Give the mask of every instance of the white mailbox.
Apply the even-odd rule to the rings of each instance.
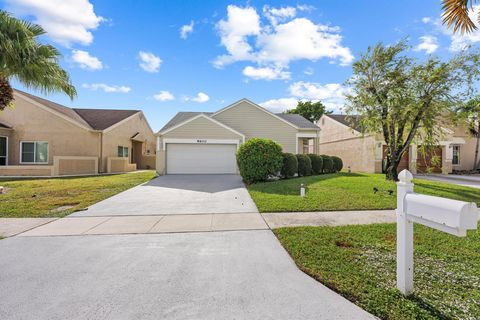
[[[413,290],[413,222],[418,223],[453,235],[462,237],[466,236],[468,230],[472,230],[477,229],[478,217],[479,213],[475,203],[471,203],[437,197],[417,194],[413,192],[412,174],[407,170],[403,170],[399,175],[399,180],[397,186],[397,287],[403,294],[410,294]]]

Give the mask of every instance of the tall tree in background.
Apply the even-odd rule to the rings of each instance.
[[[460,118],[465,120],[468,125],[468,133],[472,136],[476,138],[476,145],[474,157],[474,164],[473,169],[477,169],[480,168],[479,154],[480,144],[480,96],[476,96],[465,104],[457,109],[457,114]]]
[[[407,56],[408,45],[404,41],[395,45],[385,46],[380,43],[373,47],[369,47],[366,53],[352,65],[353,71],[351,78],[347,82],[351,87],[352,93],[347,96],[347,113],[360,115],[361,126],[366,133],[376,134],[381,132],[387,147],[386,164],[386,179],[398,180],[397,170],[402,157],[408,150],[414,138],[419,136],[424,146],[432,146],[441,134],[442,116],[451,111],[464,99],[472,94],[474,81],[479,77],[479,54],[463,52],[444,63],[434,56],[423,62],[419,62]]]
[[[291,114],[298,114],[302,116],[308,120],[314,123],[315,122],[322,117],[323,114],[328,114],[332,112],[327,111],[325,106],[319,101],[315,102],[309,101],[298,101],[296,108],[294,109],[287,110],[286,113]]]
[[[470,33],[478,29],[475,23],[469,16],[469,11],[473,9],[473,5],[477,3],[477,0],[443,0],[443,15],[442,13],[443,23],[446,24],[449,28],[453,27],[454,32]],[[478,20],[480,20],[480,9],[477,9]]]
[[[70,80],[66,71],[61,68],[58,62],[61,55],[57,49],[50,45],[44,45],[39,43],[37,38],[45,32],[41,26],[17,19],[9,15],[7,12],[0,10],[0,111],[9,105],[13,99],[13,90],[10,83],[11,79],[16,79],[28,88],[37,89],[44,93],[63,92],[73,99],[76,95],[76,91]]]

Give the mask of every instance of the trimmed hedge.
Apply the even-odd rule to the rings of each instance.
[[[336,156],[331,156],[332,162],[333,160],[333,165],[334,169],[336,172],[340,172],[341,171],[343,167],[343,163],[342,159]]]
[[[305,154],[298,154],[296,155],[298,162],[298,175],[301,176],[307,176],[311,175],[312,171],[312,164],[310,158]]]
[[[269,176],[277,174],[281,169],[283,164],[282,147],[277,143],[269,139],[253,138],[239,146],[237,153],[237,162],[241,176],[246,183],[252,183],[266,180]]]
[[[330,156],[325,155],[321,155],[323,162],[323,172],[326,173],[330,173],[334,172],[333,160],[332,160]]]
[[[312,173],[315,174],[321,174],[323,169],[323,160],[321,156],[314,154],[308,154],[309,159],[310,157],[312,168]]]
[[[281,173],[282,177],[287,178],[291,178],[295,176],[298,172],[298,162],[297,158],[294,154],[290,153],[283,153],[283,165],[281,171]]]

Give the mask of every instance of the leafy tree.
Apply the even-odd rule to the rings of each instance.
[[[457,109],[457,115],[462,119],[466,120],[468,127],[469,134],[476,138],[476,145],[474,157],[474,165],[473,169],[480,168],[479,154],[480,144],[480,95],[475,97]]]
[[[17,19],[9,15],[7,12],[0,10],[0,110],[2,110],[10,104],[13,99],[13,90],[10,84],[11,79],[17,79],[24,85],[29,88],[38,89],[44,93],[59,92],[63,92],[73,99],[76,95],[76,91],[69,78],[67,72],[60,67],[58,61],[61,55],[57,49],[50,45],[43,45],[38,42],[38,37],[45,33],[41,26]]]
[[[286,113],[291,114],[298,114],[302,116],[308,120],[314,123],[315,122],[322,117],[323,114],[328,114],[332,112],[327,111],[325,106],[319,101],[315,102],[309,101],[298,101],[296,109],[291,109],[286,111]]]
[[[352,92],[347,95],[347,113],[360,115],[361,126],[365,132],[375,134],[381,132],[387,146],[386,165],[386,173],[387,179],[398,180],[397,170],[400,161],[415,137],[421,138],[423,145],[430,146],[434,145],[437,137],[442,136],[441,127],[443,116],[450,111],[464,99],[473,93],[473,84],[479,74],[479,57],[478,53],[463,52],[444,62],[435,57],[431,57],[421,63],[407,56],[408,45],[403,41],[395,45],[385,46],[380,43],[368,49],[353,65],[353,74],[347,82],[351,86]]]
[[[470,33],[478,29],[475,23],[469,16],[469,10],[473,9],[473,5],[478,1],[476,0],[443,0],[443,13],[442,15],[444,24],[447,24],[448,27],[453,27],[454,32]],[[480,9],[477,9],[478,18],[480,21]]]

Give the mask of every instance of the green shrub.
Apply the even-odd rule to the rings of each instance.
[[[297,158],[294,154],[288,153],[283,153],[283,165],[281,171],[281,175],[286,178],[291,178],[295,176],[298,172],[298,162]]]
[[[312,174],[321,174],[323,169],[323,159],[319,155],[313,154],[308,154],[309,159],[310,157],[312,168]]]
[[[329,173],[334,172],[333,161],[330,156],[325,155],[321,155],[323,162],[323,172],[325,173]]]
[[[312,170],[312,166],[310,158],[307,155],[303,154],[298,154],[296,155],[298,162],[298,175],[301,176],[307,176],[311,175]]]
[[[336,156],[331,156],[331,158],[333,162],[333,167],[336,172],[340,172],[341,171],[343,167],[343,163],[342,159]]]
[[[260,181],[264,181],[271,175],[277,174],[282,167],[283,162],[282,151],[282,147],[277,143],[269,139],[252,138],[240,146],[237,152],[237,162],[241,176],[246,183],[252,183]]]

